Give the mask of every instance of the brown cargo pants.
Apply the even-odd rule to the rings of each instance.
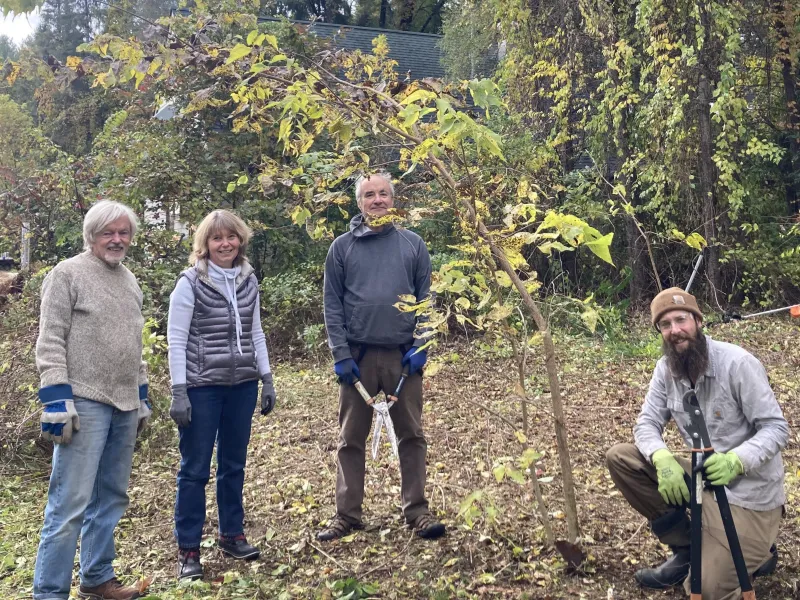
[[[361,523],[364,494],[366,441],[372,427],[374,411],[362,398],[353,385],[341,384],[339,398],[339,421],[340,431],[337,457],[338,461],[336,491],[337,514],[353,525]],[[416,374],[406,380],[398,401],[390,410],[397,438],[400,467],[402,509],[407,523],[413,523],[417,517],[428,512],[428,503],[425,497],[427,443],[422,430],[422,375]],[[369,393],[373,396],[382,390],[393,394],[401,375],[403,351],[399,348],[385,348],[368,346],[359,360],[361,347],[351,347],[351,352],[359,367],[361,381]]]
[[[741,592],[717,503],[711,491],[705,491],[703,495],[702,528],[702,600],[740,600]],[[664,502],[658,491],[657,473],[655,467],[649,463],[634,444],[622,443],[612,447],[606,454],[607,463],[612,479],[619,490],[634,509],[651,521],[670,513],[676,510]],[[731,505],[731,511],[748,571],[751,575],[770,558],[770,548],[777,538],[782,512],[782,507],[767,511],[757,511]],[[659,537],[662,543],[673,546],[690,546],[690,540],[685,529],[679,529]],[[675,456],[686,472],[690,473],[690,462],[684,458]],[[690,576],[683,582],[686,593],[690,591]]]

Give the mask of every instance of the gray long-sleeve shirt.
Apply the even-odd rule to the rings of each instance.
[[[780,451],[786,446],[789,436],[789,427],[771,388],[764,368],[755,356],[738,346],[713,340],[706,335],[709,352],[709,364],[705,373],[699,377],[695,387],[697,397],[707,423],[712,445],[717,452],[735,451],[745,469],[744,475],[734,480],[728,488],[728,497],[731,504],[758,511],[771,510],[785,504],[784,470]],[[666,447],[662,436],[664,427],[673,418],[688,447],[693,445],[686,428],[690,423],[690,415],[683,410],[682,398],[690,388],[689,379],[674,377],[665,357],[657,363],[645,401],[634,429],[635,444],[648,461],[656,451]]]
[[[413,295],[419,302],[429,294],[431,273],[430,257],[424,242],[417,234],[388,225],[377,233],[363,224],[362,216],[358,215],[351,220],[349,232],[336,238],[329,249],[325,265],[324,300],[324,313],[329,345],[335,362],[351,357],[349,344],[364,344],[380,346],[422,345],[425,341],[414,337],[418,323],[414,313],[400,312],[394,305],[402,294]]]

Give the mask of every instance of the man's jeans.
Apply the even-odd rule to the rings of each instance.
[[[114,531],[128,504],[127,492],[131,471],[138,421],[138,410],[122,412],[110,405],[75,397],[74,405],[80,419],[80,430],[74,432],[70,444],[55,444],[47,503],[34,574],[33,600],[65,600],[69,598],[77,542],[80,534],[80,579],[85,586],[94,587],[114,577],[112,562],[115,558]]]
[[[258,391],[258,380],[231,386],[206,386],[188,389],[188,393],[192,408],[190,426],[179,429],[180,439],[181,464],[177,479],[177,494],[175,508],[175,533],[179,548],[199,548],[206,512],[205,488],[210,478],[210,468],[215,439],[217,443],[217,465],[216,485],[220,536],[232,537],[243,533],[244,512],[242,498],[247,450]]]

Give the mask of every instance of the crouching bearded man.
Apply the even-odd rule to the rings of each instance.
[[[725,486],[747,569],[752,577],[771,573],[777,565],[776,541],[785,500],[783,466],[781,452],[788,442],[789,428],[771,388],[763,365],[751,354],[739,346],[714,340],[703,333],[701,312],[694,297],[678,288],[670,288],[657,295],[651,303],[652,322],[662,337],[663,357],[658,361],[641,411],[634,428],[634,444],[616,444],[607,453],[607,463],[612,479],[630,505],[649,520],[653,532],[673,553],[660,567],[637,570],[635,580],[645,588],[662,589],[682,584],[689,594],[690,553],[690,522],[686,512],[690,498],[689,460],[673,456],[663,440],[664,427],[673,419],[689,449],[693,445],[686,427],[691,423],[682,401],[684,394],[693,387],[708,425],[711,444],[716,451],[703,465],[705,478],[714,486]],[[705,489],[702,498],[702,596],[704,600],[739,600],[741,593],[720,513],[712,490]]]

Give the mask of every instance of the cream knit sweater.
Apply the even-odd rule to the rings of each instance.
[[[133,274],[123,264],[113,267],[87,251],[57,265],[46,277],[42,285],[40,329],[36,347],[36,360],[42,391],[51,386],[71,385],[72,395],[112,405],[122,411],[137,410],[140,404],[140,386],[146,385],[146,365],[142,359],[142,333],[144,321],[142,313],[142,292]]]

